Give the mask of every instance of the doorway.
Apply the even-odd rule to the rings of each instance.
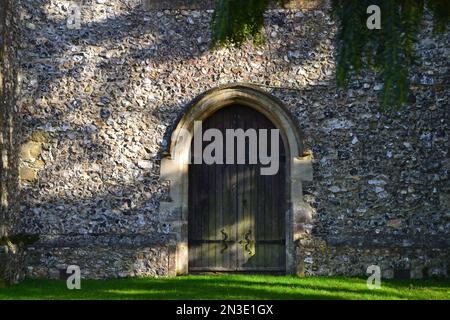
[[[249,139],[245,139],[245,164],[237,163],[238,143],[234,144],[234,161],[229,165],[224,151],[222,155],[223,159],[220,164],[194,164],[194,140],[191,145],[191,164],[189,164],[188,173],[188,236],[189,272],[286,272],[286,266],[286,177],[286,164],[285,149],[281,136],[278,136],[278,170],[276,174],[263,175],[261,169],[263,165],[259,158],[257,163],[249,163],[250,152]],[[270,120],[255,109],[242,105],[234,104],[218,110],[202,122],[202,132],[212,128],[219,130],[225,138],[227,129],[242,129],[245,133],[249,129],[253,129],[257,132],[264,128],[269,132],[276,128]],[[271,154],[273,141],[266,135],[267,147],[267,154]],[[202,150],[211,142],[203,141]]]

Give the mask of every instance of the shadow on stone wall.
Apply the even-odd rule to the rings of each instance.
[[[16,36],[18,28],[15,18],[17,11],[12,1],[1,1],[0,6],[0,286],[4,283],[15,283],[24,277],[23,258],[24,253],[22,240],[17,235],[17,223],[20,219],[19,210],[19,185],[18,176],[20,127],[18,122],[16,101],[17,95],[18,72],[16,59],[17,41]]]
[[[185,12],[174,14],[153,11],[145,12],[138,6],[131,8],[123,6],[108,19],[99,18],[89,5],[81,6],[83,19],[102,20],[82,24],[80,29],[68,30],[66,16],[69,8],[50,1],[27,1],[22,4],[25,14],[22,42],[28,44],[21,51],[21,66],[24,74],[22,107],[23,111],[24,130],[22,149],[22,178],[29,203],[25,211],[46,212],[52,207],[55,212],[77,210],[87,204],[110,203],[109,207],[119,208],[123,212],[138,207],[149,208],[144,205],[139,205],[126,196],[136,192],[151,192],[152,211],[157,207],[158,199],[164,191],[144,188],[143,184],[154,185],[158,183],[160,152],[167,144],[164,134],[180,115],[188,101],[210,87],[210,83],[219,84],[219,79],[212,79],[222,73],[249,74],[239,63],[222,66],[224,70],[217,70],[210,52],[210,14]],[[313,28],[322,27],[314,33],[309,27],[300,32],[295,30],[293,20],[285,27],[285,12],[270,14],[269,24],[277,29],[286,27],[288,33],[297,35],[292,42],[281,38],[273,42],[274,35],[267,34],[268,42],[261,50],[267,50],[271,61],[285,61],[277,66],[278,72],[314,61],[307,52],[320,44],[320,34],[328,27],[319,13]],[[138,171],[146,170],[148,177],[138,177],[137,187],[133,177],[120,178],[114,168],[104,162],[140,156],[144,158],[129,164]],[[84,171],[93,181],[91,191],[86,194],[71,193],[81,181],[66,181],[73,178],[69,171]],[[40,213],[24,218],[24,228],[28,231],[48,230],[56,221],[45,227]],[[191,76],[206,84],[190,92],[183,92],[182,81]],[[270,75],[270,69],[254,67],[262,57],[257,53],[251,56],[256,60],[249,62],[258,74]],[[121,140],[133,144],[136,135],[140,143],[126,150],[118,149],[113,140]],[[239,56],[238,49],[231,49],[231,54]],[[193,74],[176,74],[187,69]],[[253,50],[250,46],[245,46],[244,53]],[[156,97],[151,90],[163,94]],[[140,124],[141,128],[132,126],[133,122]],[[306,19],[303,14],[294,19]],[[177,99],[166,99],[173,94]],[[218,51],[215,57],[224,55]],[[145,134],[140,137],[139,128]],[[216,69],[205,70],[205,66]],[[157,136],[157,141],[150,139]]]
[[[348,90],[335,90],[334,85],[334,25],[325,9],[295,12],[271,12],[266,14],[266,43],[257,49],[247,43],[241,48],[225,48],[213,52],[209,50],[211,13],[198,11],[145,12],[138,6],[126,6],[120,0],[100,4],[88,0],[81,5],[82,21],[80,29],[67,29],[68,5],[62,1],[33,0],[19,2],[22,12],[20,61],[23,75],[22,92],[19,102],[22,123],[22,172],[21,232],[41,235],[37,246],[43,247],[34,264],[54,269],[59,260],[50,253],[61,247],[85,246],[79,255],[89,266],[97,263],[86,251],[123,245],[148,246],[175,240],[172,227],[161,221],[158,210],[160,201],[167,197],[167,186],[158,181],[161,155],[168,143],[167,134],[193,98],[213,87],[230,82],[250,82],[264,86],[283,101],[298,120],[307,135],[306,145],[315,151],[315,181],[305,186],[306,200],[318,211],[310,232],[321,239],[338,238],[357,244],[363,238],[391,245],[416,236],[418,243],[427,241],[426,234],[434,234],[440,242],[448,232],[443,211],[449,206],[445,183],[448,179],[448,161],[443,160],[448,126],[439,122],[448,118],[448,111],[444,111],[446,94],[433,89],[418,97],[416,105],[406,107],[404,114],[393,117],[378,113],[376,106],[377,85],[372,74]],[[440,69],[445,69],[445,61],[440,60]],[[413,183],[417,190],[407,191]]]

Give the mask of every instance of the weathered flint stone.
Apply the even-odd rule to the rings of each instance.
[[[258,85],[283,103],[302,132],[312,169],[304,167],[301,174],[312,173],[312,181],[302,181],[302,189],[290,195],[301,212],[286,212],[290,234],[296,245],[290,253],[301,275],[364,275],[369,265],[381,265],[383,277],[393,277],[396,270],[410,270],[412,276],[419,277],[421,267],[425,276],[446,276],[449,265],[449,143],[448,82],[450,49],[448,43],[449,33],[434,37],[430,28],[425,27],[415,48],[419,60],[410,72],[415,102],[404,106],[398,113],[384,113],[378,106],[379,83],[375,74],[366,71],[346,89],[335,89],[336,24],[330,14],[329,1],[295,1],[301,8],[269,10],[265,17],[265,43],[256,47],[247,42],[242,48],[229,47],[211,51],[211,1],[183,1],[184,7],[177,1],[147,1],[152,7],[144,11],[140,0],[78,1],[82,14],[80,28],[69,29],[66,22],[70,13],[67,0],[7,1],[10,7],[0,11],[0,19],[8,19],[9,29],[0,29],[2,44],[9,64],[0,64],[2,81],[9,84],[1,95],[8,103],[0,103],[1,196],[0,233],[7,234],[13,231],[39,235],[39,241],[27,248],[23,267],[20,253],[0,262],[0,268],[6,265],[12,279],[27,270],[30,277],[56,277],[60,265],[78,264],[85,278],[174,274],[174,249],[183,247],[181,232],[188,232],[181,200],[185,186],[176,185],[178,168],[161,172],[161,160],[170,147],[170,134],[189,103],[205,91],[223,84],[242,82]],[[16,87],[16,71],[20,71],[20,87]],[[408,260],[410,269],[397,263]],[[427,18],[424,25],[431,27],[432,20]],[[19,166],[22,179],[19,189]]]

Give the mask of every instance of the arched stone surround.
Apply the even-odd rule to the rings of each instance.
[[[171,270],[171,274],[188,274],[188,225],[188,161],[194,125],[194,121],[202,121],[218,110],[232,104],[241,104],[255,109],[267,117],[280,131],[286,149],[287,161],[286,176],[287,203],[286,220],[286,273],[296,273],[295,252],[295,242],[303,233],[303,224],[309,222],[311,217],[302,198],[302,181],[312,181],[312,172],[311,157],[303,157],[304,151],[302,135],[295,120],[290,116],[289,112],[279,100],[258,88],[250,85],[235,84],[220,87],[210,90],[197,98],[190,104],[171,135],[169,154],[161,161],[161,179],[170,183],[170,202],[162,202],[160,206],[161,219],[171,225],[173,231],[177,234],[176,255],[176,270]]]

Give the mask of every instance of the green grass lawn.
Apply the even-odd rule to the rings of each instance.
[[[81,280],[81,290],[67,290],[65,281],[51,280],[27,280],[17,285],[0,289],[0,299],[450,299],[450,280],[382,280],[381,288],[376,290],[369,290],[366,285],[366,279],[358,278],[320,277],[299,278],[292,276],[243,275],[200,275],[171,278],[133,278],[109,280]]]

